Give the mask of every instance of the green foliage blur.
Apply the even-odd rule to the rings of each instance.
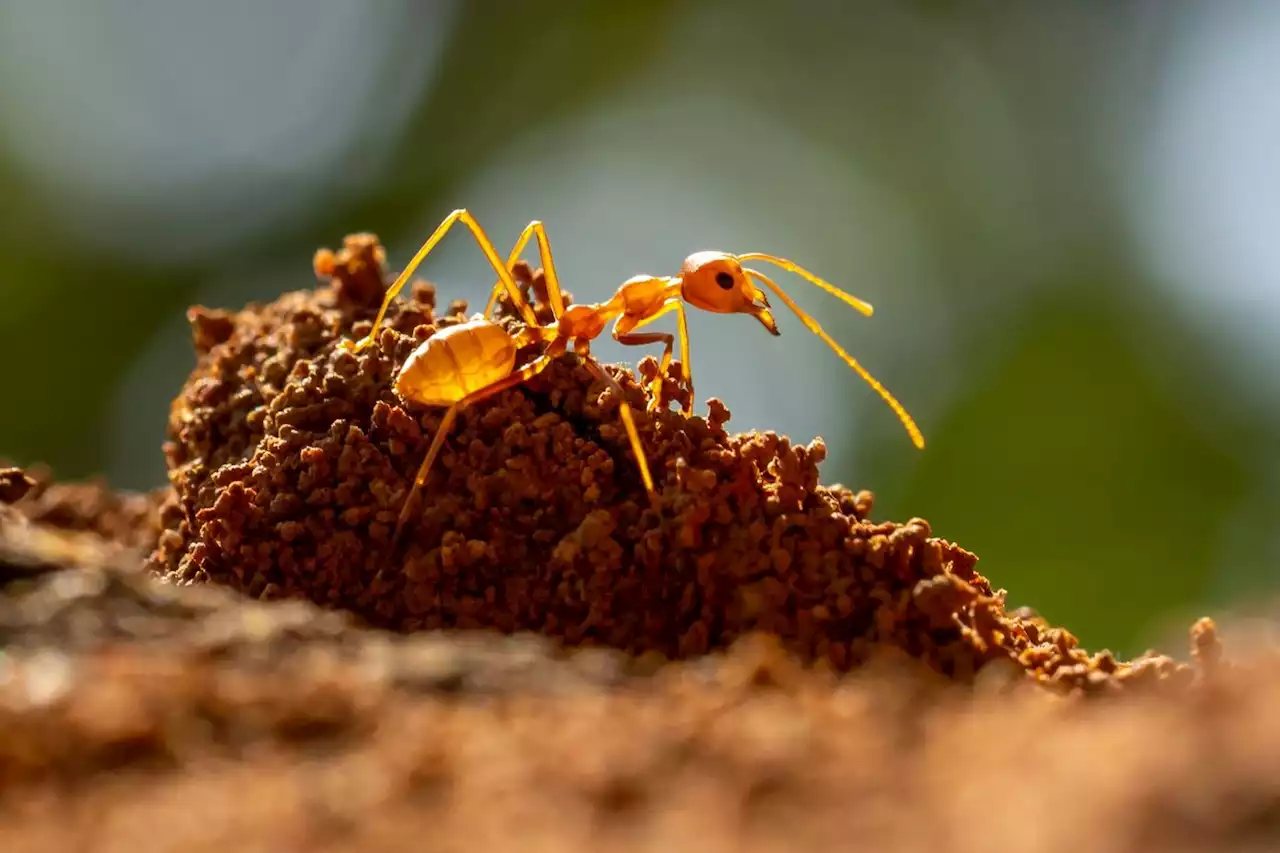
[[[376,231],[400,264],[448,210],[471,206],[504,248],[529,218],[547,219],[562,275],[578,298],[601,297],[634,272],[671,272],[683,253],[707,247],[784,253],[876,303],[875,318],[845,317],[804,284],[787,284],[916,414],[930,444],[916,454],[887,410],[788,315],[782,344],[720,318],[692,318],[698,393],[728,401],[737,429],[784,427],[799,442],[821,433],[831,450],[825,480],[874,490],[881,518],[927,517],[936,533],[975,552],[992,582],[1096,647],[1131,656],[1154,644],[1180,655],[1191,618],[1266,602],[1280,581],[1280,396],[1264,331],[1280,300],[1280,271],[1263,268],[1253,338],[1166,280],[1176,249],[1135,225],[1187,206],[1152,193],[1146,176],[1163,103],[1178,100],[1178,46],[1211,41],[1215,21],[1156,4],[738,3],[729,1],[385,3],[371,16],[330,1],[273,5],[270,12],[203,11],[233,34],[269,16],[282,36],[243,58],[205,46],[219,36],[173,10],[128,13],[120,2],[75,17],[56,5],[0,8],[0,257],[0,454],[23,463],[46,462],[67,479],[104,475],[121,488],[148,488],[164,482],[159,447],[167,405],[192,362],[182,314],[193,301],[233,306],[311,284],[310,256],[353,231]],[[253,147],[220,161],[257,96],[268,119],[289,108],[306,117],[279,123],[269,156]],[[139,93],[188,49],[169,113]],[[297,82],[327,67],[333,84],[358,69],[368,85],[341,108],[335,90]],[[195,148],[222,165],[185,179],[181,157]],[[462,264],[473,305],[489,280],[474,256]],[[263,86],[216,90],[216,81],[257,68]],[[341,140],[300,165],[292,155],[328,133]],[[152,123],[136,123],[101,106],[108,95]],[[175,174],[141,189],[122,164],[137,162],[140,175]],[[460,234],[448,259],[478,255]],[[89,192],[70,164],[102,177]],[[1204,261],[1213,294],[1220,261]]]

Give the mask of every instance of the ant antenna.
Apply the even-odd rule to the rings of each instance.
[[[840,299],[861,313],[868,317],[872,316],[874,310],[872,305],[851,295],[809,272],[792,261],[763,253],[753,252],[735,256],[740,260],[763,260],[799,275],[815,285]],[[757,273],[763,280],[769,281],[763,276]],[[778,288],[771,283],[775,290]]]
[[[799,307],[772,279],[760,272],[749,268],[744,268],[744,272],[764,283],[793,311],[810,331],[819,337],[834,351],[879,394],[897,415],[917,448],[923,449],[925,445],[923,435],[914,421],[899,401],[878,381],[821,328],[819,324]],[[802,275],[812,282],[834,294],[869,316],[872,310],[870,305],[849,295],[816,277],[809,274],[791,262],[754,253],[737,257],[768,260]]]

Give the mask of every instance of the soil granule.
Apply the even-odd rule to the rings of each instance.
[[[888,646],[963,681],[994,659],[1012,662],[1035,679],[1069,688],[1113,689],[1125,681],[1183,677],[1186,669],[1161,656],[1125,662],[1080,650],[1070,632],[1006,612],[1003,594],[975,569],[976,556],[932,534],[927,521],[873,522],[871,493],[820,484],[818,467],[827,452],[820,438],[802,446],[772,432],[729,434],[729,409],[710,398],[707,416],[687,416],[668,407],[683,400],[678,363],[670,365],[659,410],[645,412],[656,358],[642,360],[640,374],[610,366],[634,410],[657,486],[660,506],[650,509],[611,391],[568,354],[543,374],[460,415],[397,549],[391,544],[396,519],[444,410],[399,402],[392,389],[393,374],[414,348],[438,329],[467,320],[462,302],[437,313],[435,288],[421,281],[390,309],[376,345],[355,355],[338,344],[367,334],[388,282],[382,249],[372,235],[354,235],[337,252],[321,251],[314,262],[320,285],[233,313],[197,308],[190,313],[198,365],[172,406],[166,450],[173,492],[151,568],[178,583],[215,582],[260,599],[303,599],[352,612],[372,626],[403,631],[482,628],[535,632],[577,646],[595,645],[680,660],[727,647],[738,637],[760,630],[781,638],[789,652],[845,672]],[[542,295],[541,275],[522,263],[515,272],[528,293]],[[504,322],[515,323],[515,312],[503,301]]]

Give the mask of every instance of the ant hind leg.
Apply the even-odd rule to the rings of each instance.
[[[456,223],[461,222],[470,230],[485,256],[499,277],[499,284],[504,287],[529,324],[536,325],[536,319],[532,309],[523,299],[520,290],[508,268],[504,266],[491,240],[471,213],[465,209],[457,209],[447,216],[404,268],[387,292],[369,334],[358,342],[344,341],[343,346],[350,351],[361,351],[372,344],[392,301],[428,255]]]
[[[413,502],[426,480],[430,470],[459,411],[515,386],[544,371],[565,349],[564,344],[553,342],[543,354],[518,370],[468,395],[452,405],[447,412],[420,467],[410,492],[402,508],[393,539],[393,545],[398,542],[402,529],[410,514]]]
[[[527,224],[508,257],[506,266],[509,271],[519,259],[530,239],[537,238],[542,269],[545,279],[548,302],[554,317],[559,320],[565,308],[551,247],[544,225],[541,221],[535,220]],[[485,310],[485,317],[490,318],[500,295],[502,282],[496,282]]]
[[[417,496],[426,480],[434,462],[442,447],[446,436],[453,424],[462,402],[458,402],[449,408],[437,430],[429,449],[419,468],[413,484],[400,513],[392,540],[393,548],[398,543],[401,532]]]

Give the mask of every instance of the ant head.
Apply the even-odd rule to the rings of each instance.
[[[683,300],[696,307],[716,313],[745,313],[754,317],[774,336],[780,335],[765,294],[751,279],[736,256],[724,252],[706,251],[690,255],[685,260],[679,276]]]

